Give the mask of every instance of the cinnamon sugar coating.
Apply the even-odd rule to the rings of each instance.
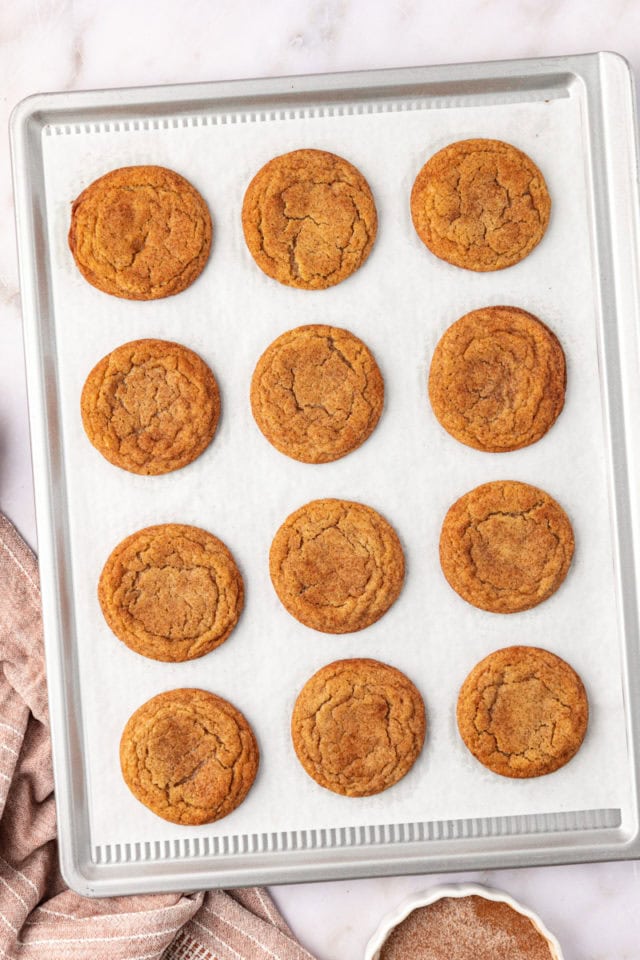
[[[542,173],[527,155],[508,143],[487,139],[470,139],[449,144],[429,159],[417,176],[411,193],[411,212],[414,226],[421,240],[435,255],[457,266],[477,271],[491,271],[506,268],[524,259],[542,239],[549,221],[551,201]]]
[[[220,413],[220,399],[217,383],[210,369],[197,354],[180,344],[162,340],[146,339],[123,344],[99,361],[88,376],[81,396],[81,413],[86,434],[93,445],[110,463],[140,475],[160,475],[180,468],[196,459],[210,443],[216,430]]]
[[[269,560],[272,583],[280,600],[291,615],[305,625],[322,632],[338,634],[361,630],[378,620],[398,598],[404,579],[404,555],[397,535],[389,523],[373,509],[363,504],[334,499],[323,499],[307,503],[289,516],[278,530],[272,543]]]
[[[344,796],[362,797],[381,792],[396,783],[411,769],[422,749],[426,728],[426,717],[422,698],[412,682],[399,670],[373,659],[349,659],[328,664],[307,681],[295,703],[291,724],[292,739],[298,759],[308,774],[322,786]]]
[[[432,903],[414,910],[391,931],[380,952],[380,960],[557,960],[556,954],[547,939],[530,919],[506,903],[474,895],[460,897],[444,897]]]
[[[223,698],[199,689],[178,689],[157,695],[140,707],[127,722],[120,742],[120,760],[123,777],[135,797],[157,815],[173,823],[195,825],[213,822],[225,817],[242,803],[254,781],[259,763],[259,750],[253,731],[241,712]]]
[[[465,600],[478,608],[497,613],[513,613],[534,607],[552,595],[565,579],[573,556],[574,546],[573,530],[565,512],[555,500],[543,490],[517,481],[495,481],[475,488],[464,495],[449,508],[442,525],[440,541],[440,561],[443,572],[451,587]]]
[[[438,342],[431,363],[429,377],[429,396],[432,408],[441,425],[457,440],[477,449],[494,452],[516,450],[536,442],[550,429],[562,410],[565,396],[566,372],[564,353],[558,340],[551,330],[530,313],[513,306],[491,306],[472,311],[451,325]]]
[[[472,754],[484,765],[496,773],[513,778],[528,778],[548,774],[560,768],[574,756],[582,744],[588,725],[588,701],[583,683],[571,666],[549,651],[533,647],[515,646],[495,651],[477,664],[465,680],[460,691],[457,706],[457,721],[461,737]]]
[[[309,463],[322,463],[336,460],[360,446],[374,430],[382,411],[384,400],[384,384],[374,357],[362,341],[347,330],[319,324],[304,326],[285,332],[269,346],[259,359],[251,383],[251,403],[253,415],[262,433],[279,451],[297,460]]]
[[[147,300],[163,298],[181,292],[197,279],[208,260],[212,237],[212,223],[207,204],[195,188],[181,175],[164,167],[140,165],[121,168],[109,172],[90,184],[73,203],[68,243],[78,268],[89,283],[106,293],[126,299]]]
[[[242,577],[228,548],[217,537],[197,527],[177,524],[165,524],[145,528],[127,537],[113,550],[104,567],[99,582],[98,595],[103,614],[112,632],[130,648],[146,657],[167,662],[179,662],[201,657],[220,645],[227,639],[237,622],[243,607],[244,593]]]
[[[377,232],[377,212],[371,191],[363,175],[348,161],[329,152],[312,149],[301,149],[273,158],[259,170],[247,188],[242,209],[242,223],[247,246],[258,266],[268,275],[283,284],[303,289],[323,289],[341,282],[361,266],[369,255]]]

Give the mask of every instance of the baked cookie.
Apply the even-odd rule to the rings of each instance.
[[[389,523],[373,509],[362,504],[336,499],[323,499],[307,503],[289,516],[276,533],[270,551],[270,575],[277,595],[289,613],[306,626],[325,633],[338,634],[361,630],[377,621],[398,598],[404,578],[404,555],[397,535]]]
[[[574,552],[574,539],[571,524],[565,512],[554,499],[541,489],[517,481],[496,481],[479,486],[464,495],[451,506],[444,519],[440,540],[440,560],[443,572],[451,587],[464,599],[478,608],[497,613],[511,613],[526,610],[544,601],[556,591],[566,577]]]
[[[165,524],[145,528],[127,537],[113,550],[104,567],[99,582],[98,595],[103,614],[112,632],[131,649],[147,657],[167,662],[179,662],[198,658],[222,644],[230,636],[243,608],[244,594],[242,577],[229,550],[218,538],[200,528],[177,524]]]
[[[370,253],[377,232],[377,214],[371,190],[361,173],[345,159],[321,150],[301,149],[274,158],[260,169],[247,188],[243,203],[242,220],[245,239],[250,252],[258,265],[267,275],[286,285],[304,289],[323,289],[341,282],[361,266]]]
[[[140,707],[127,722],[120,741],[120,763],[125,782],[136,798],[157,815],[170,822],[187,825],[197,825],[216,821],[228,815],[242,803],[254,781],[259,766],[259,749],[251,727],[241,712],[221,697],[199,689],[176,689],[155,696]]]
[[[434,412],[441,425],[457,440],[479,450],[501,452],[519,449],[538,441],[553,424],[563,408],[566,382],[565,358],[561,345],[551,330],[531,314],[517,307],[493,306],[471,311],[449,327],[436,346],[429,373],[429,397]]]
[[[163,340],[145,339],[124,344],[103,358],[91,371],[84,386],[81,399],[81,411],[84,428],[91,443],[110,463],[136,474],[157,475],[179,469],[197,458],[209,444],[216,430],[220,412],[220,401],[217,383],[210,369],[196,353],[179,344]]]
[[[88,282],[108,294],[132,300],[152,300],[177,294],[193,283],[202,271],[209,257],[212,235],[212,223],[208,208],[203,198],[187,180],[173,171],[159,166],[133,166],[113,170],[90,184],[73,203],[68,243],[78,268]]]
[[[294,749],[303,768],[320,785],[338,794],[354,797],[363,797],[381,792],[396,783],[411,769],[422,749],[425,737],[426,723],[424,703],[414,684],[399,670],[373,659],[350,659],[333,662],[323,667],[308,680],[297,698],[292,715],[291,728]]]
[[[466,746],[479,761],[494,772],[512,778],[536,777],[553,772],[564,765],[575,755],[583,741],[588,724],[588,702],[583,683],[572,667],[559,657],[543,649],[524,646],[515,646],[495,651],[476,665],[462,685],[457,702],[457,721],[460,734]]]
[[[297,460],[309,463],[322,463],[336,460],[360,446],[373,431],[381,415],[384,399],[384,383],[375,359],[363,342],[347,330],[323,325],[308,325],[291,330],[278,337],[261,356],[254,372],[251,387],[251,406],[256,423],[266,438],[281,452]]]
[[[419,237],[432,253],[454,265],[476,271],[491,271],[506,268],[524,259],[542,239],[549,221],[551,201],[542,173],[528,156],[509,143],[487,139],[470,139],[450,144],[429,159],[417,176],[411,193],[411,216]]]

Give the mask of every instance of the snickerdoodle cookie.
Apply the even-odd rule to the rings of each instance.
[[[565,579],[573,556],[574,542],[572,526],[565,512],[551,496],[541,489],[517,481],[496,481],[479,486],[464,495],[450,507],[443,522],[440,540],[440,560],[443,572],[450,585],[461,597],[480,609],[498,613],[513,613],[533,607],[550,597]]]
[[[322,463],[338,459],[361,445],[373,431],[380,417],[384,401],[384,383],[375,359],[364,343],[348,330],[317,324],[295,328],[281,335],[262,354],[255,369],[251,386],[251,406],[256,423],[266,438],[281,452],[297,460],[309,463]]]
[[[457,719],[459,731],[466,746],[479,761],[494,772],[508,777],[523,778],[539,776],[553,772],[565,764],[575,755],[583,741],[588,723],[588,701],[582,681],[572,667],[559,657],[543,649],[525,646],[514,646],[495,651],[476,665],[462,685],[457,704]]]
[[[314,149],[299,149],[272,159],[259,170],[247,188],[242,209],[242,223],[247,246],[259,267],[268,275],[283,284],[303,289],[323,289],[341,282],[359,268],[369,256],[377,231],[377,213],[371,190],[361,173],[348,161],[331,153]]]
[[[88,282],[108,294],[132,300],[152,300],[177,294],[193,283],[203,270],[209,256],[212,236],[212,223],[207,205],[201,195],[185,178],[173,171],[159,166],[132,166],[113,170],[91,183],[73,203],[68,243],[78,268]]]
[[[457,266],[477,271],[499,270],[517,263],[527,256],[542,239],[549,221],[551,202],[543,175],[535,164],[525,153],[505,142],[487,139],[470,139],[450,144],[431,157],[418,174],[411,195],[411,212],[414,225],[421,240],[437,256]]]
[[[91,443],[112,464],[137,474],[156,475],[179,469],[197,458],[209,444],[216,430],[220,412],[220,401],[217,383],[211,371],[198,355],[183,345],[163,340],[146,339],[123,344],[99,361],[86,380],[81,399],[81,411],[84,428]]]
[[[336,793],[353,797],[362,797],[381,792],[396,783],[411,769],[422,749],[425,737],[426,719],[422,697],[412,682],[400,671],[379,661],[368,659],[350,659],[330,663],[322,668],[308,680],[297,698],[292,715],[291,728],[294,749],[305,771],[320,785]]]
[[[429,396],[434,413],[443,427],[459,441],[477,449],[494,452],[515,450],[536,442],[550,429],[562,410],[565,396],[566,372],[564,352],[555,334],[532,314],[513,306],[490,306],[470,312],[449,327],[438,342],[431,363],[429,377]]]
[[[242,611],[244,596],[242,577],[228,548],[215,536],[197,527],[177,524],[165,524],[145,528],[127,537],[113,550],[104,567],[99,581],[98,596],[105,619],[115,635],[133,650],[149,658],[169,662],[178,662],[198,658],[222,644],[230,635]]]
[[[176,689],[157,695],[140,707],[127,722],[120,741],[120,763],[125,782],[136,798],[157,815],[173,823],[196,825],[213,822],[225,817],[242,803],[254,781],[259,763],[259,749],[251,727],[241,712],[221,697],[199,689]]]
[[[322,632],[338,634],[361,630],[378,620],[398,598],[404,578],[404,555],[397,535],[389,523],[373,509],[362,504],[336,499],[323,499],[307,503],[289,516],[276,533],[270,551],[270,574],[276,593],[289,613],[305,625]]]

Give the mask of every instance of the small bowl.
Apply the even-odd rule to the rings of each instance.
[[[398,925],[415,909],[429,905],[443,898],[460,898],[474,895],[490,900],[505,903],[521,914],[530,919],[538,931],[548,942],[552,960],[564,960],[560,945],[554,935],[549,932],[539,917],[529,909],[518,902],[506,893],[470,883],[450,885],[437,885],[426,891],[412,895],[383,917],[377,929],[368,942],[365,952],[365,960],[379,960],[382,947],[393,929]]]

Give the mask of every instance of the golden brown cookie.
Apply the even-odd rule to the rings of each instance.
[[[336,499],[323,499],[307,503],[289,516],[276,533],[270,551],[270,574],[276,593],[288,612],[306,626],[326,633],[339,634],[361,630],[377,621],[398,598],[404,578],[404,555],[397,535],[389,523],[373,509],[362,504]]]
[[[563,408],[566,382],[565,358],[561,345],[551,330],[531,314],[517,307],[491,306],[469,312],[449,327],[436,346],[429,373],[429,396],[434,413],[443,427],[460,442],[480,450],[500,452],[522,448],[539,440],[553,424]]]
[[[318,324],[299,327],[279,336],[261,356],[254,372],[251,387],[251,406],[256,423],[266,438],[281,452],[297,460],[309,463],[322,463],[336,460],[360,446],[373,431],[380,417],[384,401],[384,383],[375,359],[363,342],[347,330]]]
[[[524,646],[515,646],[495,651],[477,664],[465,680],[460,690],[457,707],[457,721],[461,737],[472,754],[483,764],[494,772],[508,777],[521,778],[535,777],[553,772],[565,764],[575,755],[583,741],[588,724],[588,701],[582,681],[570,665],[557,656],[543,649]]]
[[[220,412],[219,390],[212,372],[196,353],[179,344],[161,340],[147,339],[125,343],[103,358],[91,371],[83,388],[81,406],[83,424],[90,442],[110,463],[136,474],[157,475],[179,469],[197,458],[209,444],[216,430]]]
[[[177,524],[165,524],[145,528],[129,536],[114,549],[104,566],[99,582],[98,595],[104,616],[113,633],[131,649],[147,657],[167,662],[179,662],[198,658],[222,644],[230,636],[243,608],[244,594],[242,577],[229,550],[217,537],[197,527]]]
[[[411,212],[414,226],[421,240],[437,256],[457,266],[477,271],[491,271],[506,268],[524,259],[542,239],[549,221],[551,202],[542,173],[528,156],[509,143],[487,139],[470,139],[450,144],[430,158],[418,174],[411,195]]]
[[[221,697],[199,689],[176,689],[155,696],[140,707],[127,722],[120,741],[120,763],[125,782],[136,798],[157,815],[173,823],[196,825],[213,822],[225,817],[242,803],[254,781],[259,763],[259,749],[251,727],[241,712]]]
[[[349,659],[333,662],[323,667],[308,680],[297,698],[292,715],[291,728],[294,749],[305,771],[320,785],[338,794],[354,797],[363,797],[381,792],[396,783],[411,769],[422,749],[425,737],[426,719],[423,700],[413,683],[400,671],[379,661],[368,659]]]
[[[541,489],[517,481],[496,481],[479,486],[464,495],[450,507],[443,522],[440,541],[440,561],[445,576],[451,586],[461,597],[480,609],[498,613],[511,613],[526,610],[544,601],[556,591],[566,577],[574,551],[573,531],[567,515],[557,502]]]
[[[268,275],[283,284],[303,289],[323,289],[341,282],[361,266],[370,253],[377,232],[377,214],[370,188],[361,173],[345,159],[322,150],[300,149],[274,158],[259,170],[247,188],[242,208],[242,222],[246,243],[258,266]]]
[[[152,300],[177,294],[193,283],[202,271],[209,257],[212,235],[211,217],[204,199],[186,179],[173,171],[159,166],[133,166],[113,170],[90,184],[73,203],[68,241],[72,254],[81,273],[90,284],[111,295],[132,300]]]

